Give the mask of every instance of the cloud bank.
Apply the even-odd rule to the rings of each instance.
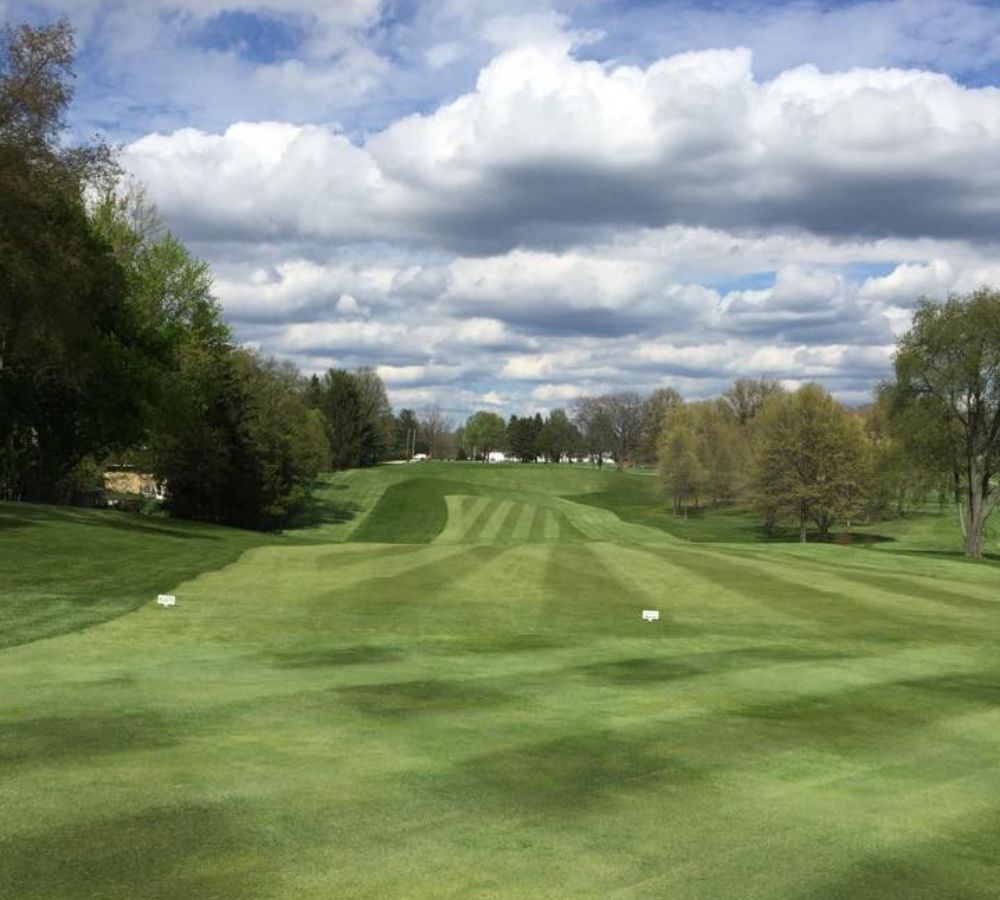
[[[169,225],[212,263],[219,295],[241,338],[317,372],[329,366],[377,365],[397,406],[437,402],[460,418],[481,405],[505,412],[552,408],[583,392],[674,386],[692,396],[711,395],[742,374],[821,381],[847,400],[862,400],[889,368],[894,339],[907,327],[916,300],[999,281],[1000,176],[992,163],[1000,150],[1000,12],[985,3],[914,0],[828,4],[632,4],[615,1],[487,4],[468,0],[405,4],[358,0],[344,3],[150,0],[145,17],[124,1],[84,0],[70,9],[81,31],[84,55],[106,51],[106,81],[82,84],[79,123],[100,124],[127,138],[123,161],[150,189]],[[114,71],[134,76],[116,94]]]

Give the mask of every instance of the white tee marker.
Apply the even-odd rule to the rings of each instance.
[[[161,607],[167,608],[176,606],[176,599],[175,595],[169,594],[160,594],[157,598],[157,604]]]
[[[660,617],[660,613],[659,610],[642,610],[642,619],[649,622],[658,621]]]

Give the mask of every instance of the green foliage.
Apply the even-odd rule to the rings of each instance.
[[[673,501],[674,512],[678,512],[689,500],[697,498],[704,479],[704,473],[699,456],[699,446],[690,415],[669,414],[666,420],[658,447],[659,459],[659,475],[664,488]]]
[[[331,465],[335,470],[373,464],[377,461],[380,443],[380,435],[376,423],[369,418],[359,383],[355,376],[345,370],[330,369],[322,378],[322,396],[320,409],[325,417],[327,436],[331,452]]]
[[[209,268],[163,228],[140,188],[120,181],[101,147],[65,150],[59,144],[62,118],[71,93],[73,34],[67,23],[5,29],[0,40],[0,497],[65,499],[80,486],[85,460],[92,466],[109,455],[143,455],[168,483],[170,508],[177,515],[256,527],[277,525],[303,499],[306,486],[329,456],[297,374],[235,348],[212,291]]]
[[[310,382],[309,393],[324,417],[333,468],[340,469],[371,465],[386,457],[397,440],[397,424],[388,401],[383,382],[373,368],[362,368],[353,373],[331,369],[314,385]]]
[[[788,517],[799,525],[801,541],[805,541],[807,521],[815,523],[821,537],[826,537],[835,521],[850,518],[863,503],[869,477],[868,460],[859,423],[817,384],[806,384],[794,394],[774,396],[759,414],[760,430],[756,462],[756,482],[757,502],[769,525]]]
[[[159,225],[158,217],[139,188],[115,182],[106,184],[90,213],[95,226],[115,249],[128,286],[127,302],[137,325],[137,344],[144,352],[142,381],[145,404],[144,438],[154,471],[168,485],[168,508],[178,516],[259,528],[279,526],[304,501],[308,486],[319,471],[329,466],[329,455],[322,415],[315,409],[315,384],[302,380],[295,370],[235,347],[214,295],[209,268]]]
[[[539,433],[537,441],[538,449],[552,463],[559,463],[565,456],[574,454],[579,448],[580,442],[580,435],[578,430],[562,409],[555,409],[550,414]]]
[[[720,401],[703,401],[694,403],[674,405],[665,415],[659,444],[657,449],[661,481],[677,512],[693,498],[696,508],[700,497],[706,497],[716,503],[733,501],[738,494],[748,463],[747,434],[734,421],[726,406]]]
[[[414,452],[426,452],[426,448],[416,449],[419,427],[417,416],[413,410],[405,408],[400,410],[400,412],[396,419],[394,454],[399,458],[409,459]]]
[[[331,452],[327,436],[324,418],[320,410],[309,407],[307,400],[303,397],[301,415],[291,426],[299,461],[298,468],[307,478],[314,478],[328,468]]]
[[[57,499],[63,494],[61,482],[83,456],[99,453],[134,438],[139,428],[141,380],[136,379],[135,326],[126,303],[126,287],[121,271],[106,246],[89,226],[78,189],[49,168],[33,164],[19,147],[0,142],[0,496]]]
[[[533,417],[527,416],[521,418],[512,415],[507,425],[507,433],[506,442],[511,454],[522,462],[535,462],[539,454],[539,439],[543,426],[541,415],[537,414]]]
[[[232,491],[236,497],[247,499],[244,509],[238,513],[241,522],[269,526],[281,524],[304,502],[309,486],[321,470],[326,468],[329,453],[320,413],[308,409],[301,394],[299,376],[293,367],[280,365],[245,351],[238,351],[229,355],[229,360],[237,369],[236,376],[241,385],[239,399],[242,404],[239,437],[232,445],[239,449],[239,463],[231,468]]]
[[[916,457],[929,466],[953,475],[956,494],[961,504],[961,518],[967,553],[974,557],[982,556],[984,528],[1000,499],[1000,493],[995,482],[1000,463],[1000,291],[984,288],[966,296],[952,296],[943,305],[924,301],[915,314],[911,330],[900,339],[895,359],[895,383],[886,388],[896,433]]]
[[[655,462],[658,458],[658,445],[665,423],[667,415],[671,410],[684,402],[679,392],[670,387],[655,389],[642,403],[642,428],[639,449],[639,455],[642,461],[648,463]]]
[[[893,413],[891,390],[884,386],[877,392],[876,401],[860,411],[870,460],[871,478],[867,509],[868,521],[891,516],[902,517],[919,505],[932,493],[942,494],[948,490],[948,476],[943,477],[939,465],[928,462],[932,457],[917,451],[899,436],[904,422],[915,410],[900,409],[898,415]],[[920,433],[926,437],[933,429],[921,427]],[[933,455],[940,459],[936,450]]]
[[[481,410],[473,414],[467,419],[462,434],[462,445],[472,459],[486,459],[491,451],[504,449],[507,444],[507,427],[502,417],[493,412]]]
[[[388,457],[395,441],[396,423],[383,381],[373,367],[361,367],[353,373],[358,385],[361,397],[361,416],[372,425],[371,445],[370,452],[377,461]]]
[[[9,147],[17,147],[32,166],[57,164],[62,162],[58,145],[66,110],[71,99],[75,42],[71,25],[64,19],[48,26],[36,27],[27,24],[5,25],[0,33],[0,142]]]

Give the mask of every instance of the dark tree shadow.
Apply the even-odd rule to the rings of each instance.
[[[299,510],[291,516],[284,530],[290,531],[327,525],[343,524],[352,520],[357,516],[360,510],[359,505],[352,501],[337,502],[332,500],[328,497],[312,494]]]

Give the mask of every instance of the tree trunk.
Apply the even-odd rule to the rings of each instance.
[[[975,558],[982,558],[984,547],[984,535],[986,523],[992,511],[993,499],[990,495],[990,473],[982,469],[976,460],[968,465],[968,483],[966,493],[966,506],[963,511],[960,505],[960,510],[966,555]]]
[[[983,549],[982,530],[974,527],[970,521],[968,532],[965,539],[965,552],[967,556],[974,558],[982,558],[983,554]]]
[[[799,519],[799,539],[801,543],[807,543],[806,530],[806,516],[804,508],[800,504]]]
[[[975,496],[975,491],[969,493],[969,504],[962,512],[962,521],[965,549],[965,554],[970,557],[977,558],[982,558],[983,554],[984,533],[987,516],[982,499]]]

